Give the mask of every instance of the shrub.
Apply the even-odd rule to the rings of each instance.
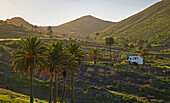
[[[124,60],[120,63],[124,65],[129,65],[131,63],[125,60]]]
[[[110,57],[108,56],[103,56],[103,59],[110,59]]]
[[[156,59],[158,57],[155,55],[154,54],[153,59]]]
[[[126,53],[122,53],[124,54],[120,57],[123,59],[126,59],[128,56],[127,57]]]
[[[130,44],[130,48],[133,48],[135,46],[132,44]]]
[[[15,41],[11,41],[13,42],[6,43],[6,46],[13,48],[18,48],[19,46],[19,44]]]
[[[138,65],[138,63],[137,62],[133,62],[130,64],[134,65]]]
[[[5,51],[5,49],[3,45],[0,45],[0,51]]]
[[[140,45],[138,49],[140,50],[144,49],[143,48],[142,44],[141,47]]]
[[[115,63],[114,66],[117,67],[121,67],[121,64],[119,63]]]

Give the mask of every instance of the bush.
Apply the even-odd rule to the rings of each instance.
[[[138,63],[137,62],[133,62],[130,64],[134,65],[138,65]]]
[[[11,41],[13,42],[6,43],[6,46],[13,48],[18,48],[19,46],[19,44],[15,41]]]
[[[121,57],[122,59],[126,59],[128,56],[127,57],[126,53],[123,53]]]
[[[121,67],[121,64],[119,63],[115,63],[114,66],[117,67]]]
[[[103,59],[106,60],[110,60],[110,57],[108,56],[103,56]]]
[[[129,65],[131,63],[125,60],[124,60],[120,63],[124,65]]]
[[[5,49],[3,45],[0,45],[0,51],[5,51]]]

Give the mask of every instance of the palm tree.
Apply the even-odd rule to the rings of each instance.
[[[114,43],[114,41],[113,37],[107,37],[105,40],[105,44],[108,45],[109,45],[110,49],[110,58],[112,58],[111,53],[111,47]]]
[[[44,62],[43,55],[44,50],[45,52],[45,47],[41,46],[45,43],[43,41],[39,40],[38,40],[36,36],[30,37],[31,36],[27,37],[24,41],[23,38],[21,42],[19,42],[20,46],[19,48],[15,50],[12,54],[13,58],[10,60],[13,60],[12,65],[13,66],[15,71],[19,71],[20,72],[20,76],[24,75],[25,73],[29,73],[30,77],[30,103],[33,103],[33,75],[36,70],[41,67]]]
[[[100,52],[99,49],[95,48],[93,48],[89,54],[89,57],[92,58],[93,58],[94,62],[95,65],[97,61],[97,57],[98,57]]]
[[[36,30],[38,27],[39,26],[35,25],[34,26],[35,32]]]
[[[70,103],[73,103],[74,101],[74,72],[78,71],[80,67],[80,65],[78,61],[77,62],[76,57],[72,56],[69,58],[68,66],[66,66],[70,69],[68,71],[70,72],[70,76],[71,86],[71,98]]]
[[[55,75],[54,74],[55,80],[55,84],[54,99],[54,103],[58,102],[57,101],[57,89],[58,91],[57,87],[58,89],[57,83],[58,85],[58,77],[59,69],[64,66],[62,64],[68,60],[65,59],[65,55],[63,54],[65,54],[64,50],[63,43],[59,41],[57,41],[54,47],[55,47],[56,56],[55,54],[56,57],[55,60],[56,69],[55,67],[54,73]]]
[[[53,42],[49,43],[47,51],[46,55],[45,53],[46,59],[46,68],[49,68],[47,69],[43,69],[45,70],[41,73],[45,76],[43,73],[47,73],[45,71],[49,72],[50,76],[50,84],[49,99],[49,103],[53,102],[52,101],[52,92],[53,82],[53,78],[55,78],[55,86],[54,99],[54,103],[56,103],[57,99],[57,90],[58,74],[58,70],[60,67],[62,62],[64,62],[63,55],[64,54],[63,51],[64,50],[63,47],[63,43],[59,41],[54,42],[52,41]]]
[[[53,31],[52,32],[52,27],[50,26],[49,25],[47,29],[48,33],[46,34],[51,35],[52,35]]]
[[[64,101],[66,89],[66,78],[68,70],[68,69],[70,66],[69,67],[70,61],[70,54],[68,52],[64,54],[64,58],[66,61],[61,64],[65,66],[63,66],[61,67],[62,71],[63,79],[63,84],[62,95],[60,103],[63,103]]]
[[[41,70],[40,78],[41,77],[43,77],[43,81],[45,78],[46,73],[49,75],[50,81],[49,96],[49,103],[53,102],[52,101],[52,92],[53,84],[54,70],[53,68],[48,67],[49,65],[48,64],[44,66],[45,68]],[[47,59],[46,58],[46,60],[47,60]]]
[[[73,83],[74,81],[74,72],[78,71],[80,66],[83,62],[83,57],[84,59],[83,53],[82,55],[81,50],[79,44],[75,43],[71,43],[71,42],[66,46],[68,50],[68,51],[71,56],[69,57],[68,66],[67,66],[69,69],[70,73],[71,87],[71,101],[69,102],[73,103],[74,101],[74,87],[73,89],[74,85]]]
[[[66,70],[63,70],[62,74],[63,76],[63,86],[62,95],[60,103],[63,103],[64,101],[65,96],[66,84]]]
[[[143,65],[145,62],[145,56],[147,53],[147,49],[145,48],[144,47],[141,51],[140,56],[144,57],[143,58]]]
[[[111,47],[114,43],[114,41],[113,37],[108,37],[105,39],[105,43],[107,47],[109,44],[110,50],[110,59],[111,57]]]

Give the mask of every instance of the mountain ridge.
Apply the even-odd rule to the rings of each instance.
[[[24,37],[28,35],[34,35],[37,33],[34,31],[28,30],[28,29],[23,27],[14,25],[9,23],[5,23],[7,22],[5,21],[0,20],[0,39],[9,38],[20,38]]]
[[[10,19],[8,19],[4,22],[11,24],[13,24],[17,26],[21,26],[31,30],[32,28],[33,30],[33,25],[31,24],[21,17],[14,17]]]
[[[102,30],[112,25],[113,23],[114,25],[114,22],[102,20],[91,15],[87,15],[76,19],[60,25],[56,26],[51,26],[53,29],[54,34],[73,34],[71,33],[80,35],[84,34],[87,35],[92,33],[98,31]],[[26,28],[32,30],[33,30],[33,25],[29,23],[25,20],[23,18],[17,17],[15,17],[11,19],[7,19],[6,22],[9,23],[19,26],[21,26],[21,25]],[[41,31],[45,33],[49,32],[47,30],[48,26],[44,26],[42,27],[38,27],[37,31],[38,30]]]

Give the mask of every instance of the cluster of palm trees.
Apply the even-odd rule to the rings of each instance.
[[[45,46],[45,42],[39,39],[35,36],[31,37],[30,36],[26,38],[26,39],[19,42],[20,46],[12,53],[12,67],[13,65],[15,72],[19,71],[21,77],[26,73],[28,73],[30,77],[30,103],[33,103],[33,76],[36,72],[40,72],[42,77],[45,78],[45,75],[48,74],[50,80],[49,103],[53,102],[52,101],[53,82],[55,84],[54,91],[54,103],[58,102],[57,101],[58,77],[59,73],[62,73],[63,77],[63,87],[61,101],[59,102],[63,103],[64,101],[65,92],[66,86],[66,74],[70,72],[71,90],[71,98],[70,102],[73,103],[74,93],[73,87],[74,77],[73,78],[74,72],[78,71],[83,62],[82,61],[83,57],[84,57],[81,51],[80,47],[77,43],[73,43],[71,42],[67,44],[64,44],[64,43],[60,41],[55,41],[57,42],[52,41],[47,45],[49,46]]]

